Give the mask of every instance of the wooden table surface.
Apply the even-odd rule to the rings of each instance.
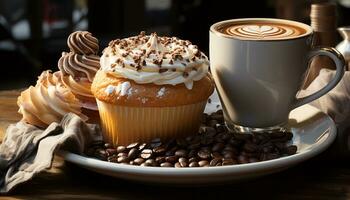
[[[29,182],[19,186],[8,196],[0,196],[0,199],[62,199],[66,200],[75,199],[101,199],[105,200],[114,199],[202,199],[223,199],[229,197],[232,199],[242,198],[247,199],[321,199],[350,199],[350,166],[347,162],[328,157],[326,152],[318,156],[297,166],[283,172],[261,178],[239,183],[235,183],[206,187],[189,187],[158,185],[144,185],[140,183],[130,182],[123,180],[109,177],[85,170],[74,165],[66,162],[60,157],[56,157],[52,168],[42,173]],[[19,120],[21,116],[17,112],[16,100],[19,93],[18,91],[0,91],[0,139],[4,136],[4,131],[9,123],[13,123]]]

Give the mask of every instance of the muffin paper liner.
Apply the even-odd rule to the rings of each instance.
[[[199,126],[201,122],[203,112],[206,105],[206,101],[193,104],[170,107],[132,107],[110,104],[97,100],[97,102],[100,114],[102,131],[103,131],[104,140],[114,145],[126,145],[136,141],[141,142],[149,141],[154,138],[161,138],[163,139],[180,137],[186,135],[192,134],[198,131]]]

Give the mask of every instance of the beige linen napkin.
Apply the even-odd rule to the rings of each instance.
[[[0,193],[7,193],[17,185],[26,181],[42,171],[51,167],[54,153],[57,149],[62,149],[80,154],[82,153],[87,146],[93,142],[102,140],[102,137],[97,125],[87,124],[80,119],[77,115],[70,113],[65,115],[60,123],[53,123],[44,130],[38,128],[21,121],[15,124],[11,124],[6,131],[5,137],[0,147]]]
[[[340,156],[349,156],[350,150],[350,86],[350,71],[346,71],[342,79],[335,88],[333,88],[330,92],[318,99],[310,103],[313,106],[318,108],[322,111],[328,114],[335,122],[337,126],[338,131],[338,135],[335,143],[336,153]],[[315,92],[322,88],[330,82],[334,76],[336,72],[333,70],[326,69],[322,69],[319,74],[306,90],[302,90],[298,96],[302,97]]]

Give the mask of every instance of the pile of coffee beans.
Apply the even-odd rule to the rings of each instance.
[[[246,134],[241,134],[229,132],[225,126],[222,111],[220,110],[210,115],[203,114],[203,122],[198,134],[191,136],[163,141],[157,137],[148,143],[141,143],[137,142],[124,146],[120,146],[114,147],[107,143],[94,144],[86,150],[86,155],[110,162],[124,164],[158,167],[174,167],[178,168],[187,167],[206,167],[232,165],[264,161],[295,154],[297,150],[296,145],[288,145],[294,134],[288,132],[258,133]]]

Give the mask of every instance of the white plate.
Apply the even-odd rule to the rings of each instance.
[[[245,179],[257,177],[273,173],[284,170],[310,158],[324,151],[334,140],[336,136],[336,128],[334,123],[330,117],[312,106],[306,105],[296,109],[291,112],[288,125],[293,133],[293,144],[297,145],[298,149],[297,154],[272,160],[254,163],[215,167],[199,168],[174,168],[146,167],[126,165],[111,163],[67,152],[61,152],[59,153],[65,160],[78,165],[84,168],[103,174],[124,179],[149,183],[194,184],[210,184],[231,181],[240,181]]]

